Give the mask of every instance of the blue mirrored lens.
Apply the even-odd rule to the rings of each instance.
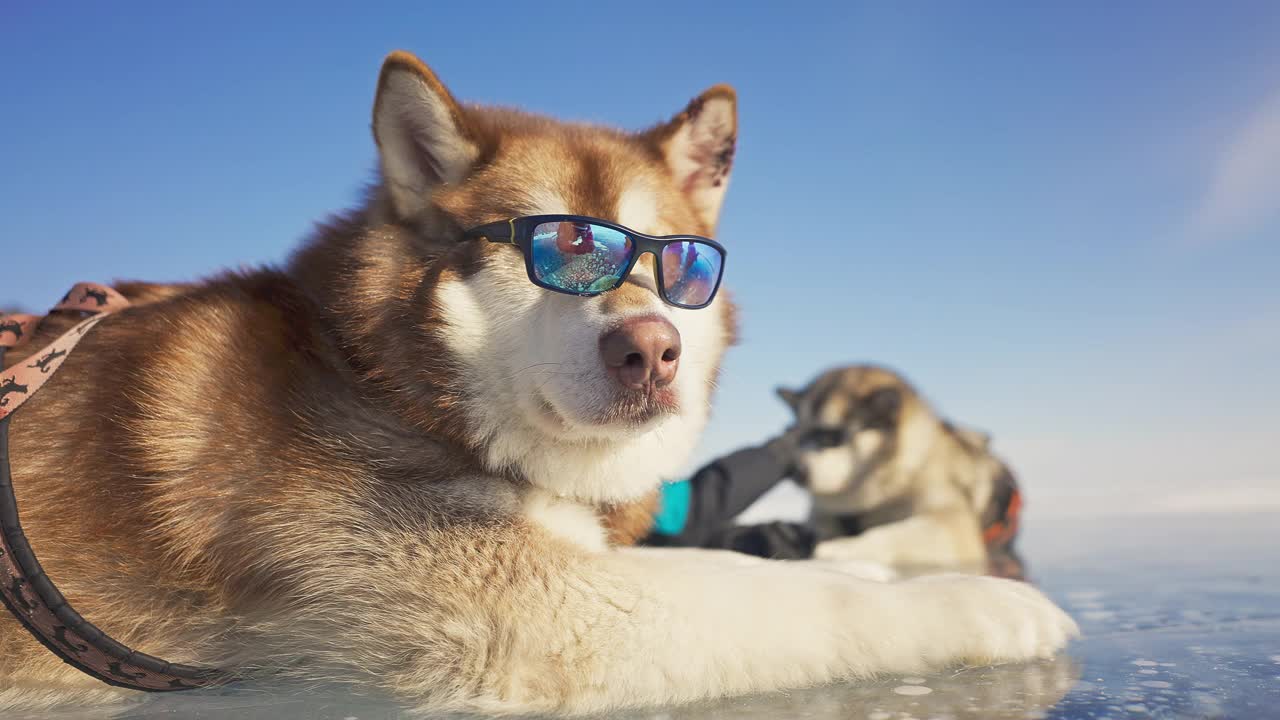
[[[535,227],[532,234],[531,255],[535,278],[544,284],[573,293],[600,293],[616,287],[632,256],[633,243],[626,235],[614,229],[592,224],[563,221],[542,223]]]
[[[693,241],[670,242],[662,251],[662,269],[664,286],[668,301],[674,304],[688,306],[698,306],[706,304],[712,297],[720,280],[723,264],[723,255],[715,246]]]

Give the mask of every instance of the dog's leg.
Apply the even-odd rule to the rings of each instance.
[[[920,514],[901,521],[872,528],[855,537],[837,538],[819,543],[815,549],[815,558],[834,560],[852,560],[890,565],[943,566],[979,566],[985,558],[985,550],[981,541],[981,531],[975,518],[968,511],[958,510]]]
[[[940,576],[897,583],[866,582],[804,563],[766,562],[743,567],[704,558],[683,560],[671,554],[549,552],[545,544],[533,555],[492,567],[473,554],[468,565],[454,565],[447,586],[435,581],[405,584],[399,602],[361,603],[369,612],[392,607],[400,614],[370,625],[371,615],[362,615],[346,628],[360,648],[375,651],[379,662],[395,662],[382,679],[394,689],[433,704],[501,712],[561,711],[586,712],[616,707],[681,702],[724,695],[796,687],[880,673],[915,673],[962,663],[984,664],[1046,656],[1061,648],[1076,630],[1073,622],[1038,591],[1025,584],[983,577]],[[403,572],[396,579],[412,581],[413,575]]]
[[[640,555],[661,560],[668,560],[672,562],[709,562],[741,567],[756,565],[770,561],[767,559],[730,550],[687,547],[622,547],[615,550],[620,553]]]
[[[839,572],[862,579],[884,582],[896,579],[897,575],[890,567],[876,563],[853,560],[831,559],[821,560],[772,560],[723,549],[644,547],[619,548],[617,552],[640,554],[658,558],[666,558],[676,562],[684,560],[715,562],[741,567],[771,562],[785,562],[795,564],[804,564],[817,568]]]

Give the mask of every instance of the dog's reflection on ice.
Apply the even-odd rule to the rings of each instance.
[[[1036,717],[1057,705],[1081,678],[1082,666],[1069,656],[1061,655],[1051,659],[1027,663],[982,667],[958,668],[948,672],[918,677],[889,677],[868,681],[831,685],[791,692],[766,694],[626,715],[635,720],[726,719],[803,717],[818,720],[856,717],[877,720],[946,717],[958,720],[989,720]]]

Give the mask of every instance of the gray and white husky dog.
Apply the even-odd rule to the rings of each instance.
[[[901,374],[875,365],[854,365],[825,371],[802,390],[779,389],[779,394],[795,412],[797,434],[801,439],[797,460],[799,480],[811,490],[820,541],[815,550],[816,557],[921,568],[944,566],[985,570],[1004,577],[1022,578],[1022,563],[1013,549],[1023,499],[1010,468],[992,452],[988,434],[943,419]]]

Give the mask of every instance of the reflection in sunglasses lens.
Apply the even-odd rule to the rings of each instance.
[[[603,226],[579,222],[562,221],[542,223],[535,227],[532,234],[531,255],[535,278],[546,285],[574,293],[597,293],[616,288],[631,257],[633,246],[631,239],[619,231]]]
[[[704,243],[693,241],[682,241],[669,243],[662,252],[662,270],[664,286],[668,301],[685,306],[699,306],[707,303],[716,289],[723,267],[723,256],[717,248]]]

